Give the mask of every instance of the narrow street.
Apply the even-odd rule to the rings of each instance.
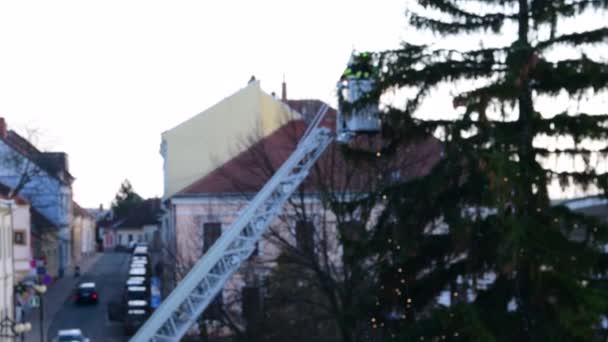
[[[90,270],[79,278],[81,282],[90,281],[95,282],[100,301],[95,305],[76,305],[71,297],[66,300],[53,318],[47,336],[49,342],[55,337],[58,330],[65,329],[78,328],[82,330],[84,335],[89,338],[91,342],[102,341],[125,341],[120,323],[109,322],[107,315],[107,306],[109,302],[119,300],[127,277],[129,253],[122,253],[106,252]]]

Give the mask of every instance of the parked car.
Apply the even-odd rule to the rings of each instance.
[[[145,286],[146,280],[146,278],[145,277],[137,276],[132,276],[134,277],[129,277],[126,282],[126,286]]]
[[[146,268],[144,267],[140,267],[136,266],[134,267],[132,266],[129,270],[129,274],[128,272],[129,277],[133,277],[137,276],[140,277],[144,277],[148,276],[148,273]]]
[[[53,342],[87,342],[91,341],[88,338],[84,337],[81,330],[79,329],[67,329],[65,330],[59,330],[57,335],[53,340]]]
[[[124,322],[124,333],[128,336],[132,335],[144,324],[147,319],[149,315],[147,310],[136,306],[128,307]]]
[[[136,300],[148,300],[149,298],[149,292],[147,287],[143,286],[128,286],[127,288],[126,295],[126,299],[127,301]]]
[[[130,241],[128,245],[129,250],[133,251],[136,246],[137,246],[137,242],[133,240],[134,241]]]
[[[80,284],[75,291],[74,299],[76,303],[81,304],[86,303],[90,303],[97,304],[98,300],[98,294],[96,288],[95,282],[86,282]]]
[[[148,258],[149,256],[148,252],[148,248],[143,246],[136,246],[134,250],[132,255],[135,257],[136,256],[142,256]]]

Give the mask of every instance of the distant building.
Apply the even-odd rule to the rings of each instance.
[[[94,216],[74,202],[72,203],[73,210],[73,214],[72,227],[71,231],[72,235],[71,239],[72,245],[72,256],[75,263],[79,262],[82,258],[95,252],[95,226],[96,224]]]
[[[129,247],[132,242],[146,242],[150,244],[154,241],[154,237],[160,230],[161,217],[163,213],[161,206],[161,201],[159,198],[145,199],[142,203],[130,210],[129,215],[125,218],[117,218],[113,217],[111,211],[105,215],[100,216],[97,223],[102,241],[104,249],[111,249],[118,246]]]
[[[32,231],[37,241],[33,241],[35,257],[48,260],[47,272],[52,275],[61,275],[69,265],[71,253],[70,248],[70,225],[72,217],[72,183],[74,178],[70,173],[68,167],[68,155],[62,152],[42,152],[14,131],[8,130],[4,119],[0,117],[0,173],[0,182],[19,194],[26,199],[34,209],[44,217],[42,224],[51,223],[44,227],[34,225],[37,230]]]

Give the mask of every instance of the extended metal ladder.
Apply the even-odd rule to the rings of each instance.
[[[293,153],[248,205],[241,211],[236,219],[156,310],[146,322],[130,340],[134,342],[161,341],[178,341],[189,329],[223,287],[226,282],[255,249],[255,245],[269,225],[280,213],[286,201],[295,191],[308,174],[311,168],[335,137],[329,129],[319,126],[328,108],[325,104],[313,120]]]

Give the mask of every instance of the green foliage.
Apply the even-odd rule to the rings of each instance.
[[[119,189],[112,203],[111,208],[115,219],[121,219],[126,218],[131,210],[143,202],[143,198],[136,193],[133,189],[131,184],[128,180],[124,180]]]
[[[608,241],[608,227],[604,221],[572,212],[564,206],[553,205],[547,189],[554,181],[563,186],[593,190],[605,198],[608,188],[608,175],[594,164],[608,153],[608,114],[565,111],[557,114],[547,112],[538,99],[568,96],[568,103],[580,103],[587,97],[605,96],[608,89],[608,63],[585,53],[587,47],[606,47],[608,31],[605,27],[570,34],[560,26],[566,18],[583,20],[584,15],[605,15],[608,5],[606,0],[480,0],[467,2],[454,0],[419,0],[408,12],[408,23],[420,31],[429,31],[451,39],[467,39],[466,34],[479,33],[488,46],[507,41],[505,30],[515,28],[516,39],[498,47],[454,50],[425,45],[404,43],[401,49],[377,54],[377,87],[372,98],[353,105],[363,109],[366,101],[375,102],[384,93],[404,88],[412,93],[403,107],[389,107],[384,112],[385,136],[396,141],[414,140],[439,132],[444,145],[443,158],[428,175],[404,184],[395,184],[381,191],[389,197],[379,221],[374,243],[367,246],[384,260],[382,281],[378,285],[374,328],[400,340],[526,341],[591,341],[600,338],[599,321],[608,311],[608,295],[605,278],[608,273],[607,256],[601,250]],[[419,108],[428,101],[435,101],[433,90],[448,85],[466,86],[453,96],[453,106],[459,109],[457,119],[427,119]],[[540,159],[553,156],[566,156],[580,165],[567,171],[554,169]],[[571,137],[571,146],[540,145],[536,140],[542,137]],[[369,152],[345,151],[350,158],[370,158]],[[445,290],[452,303],[447,306],[439,305],[437,299]],[[559,48],[571,49],[567,59],[553,53]],[[389,159],[393,151],[387,148],[381,154]],[[495,33],[503,33],[503,38],[497,40]],[[589,141],[601,146],[591,149]],[[388,312],[400,313],[389,318]]]

